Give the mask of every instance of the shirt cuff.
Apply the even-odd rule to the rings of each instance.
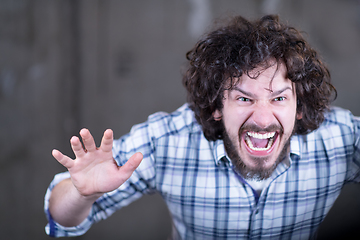
[[[86,218],[82,223],[76,226],[72,227],[65,227],[53,220],[49,211],[47,211],[48,223],[45,228],[45,230],[46,234],[52,237],[71,237],[78,236],[82,235],[87,232],[93,223],[90,218]],[[91,216],[91,211],[90,213],[89,217]]]

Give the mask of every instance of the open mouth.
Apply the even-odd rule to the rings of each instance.
[[[273,145],[278,134],[275,132],[260,133],[256,132],[246,132],[244,137],[245,141],[245,142],[250,149],[254,151],[268,151]]]

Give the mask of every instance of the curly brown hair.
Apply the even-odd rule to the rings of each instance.
[[[235,17],[225,26],[220,27],[204,36],[186,55],[190,65],[183,77],[183,83],[188,92],[188,100],[190,108],[194,111],[196,119],[202,126],[205,137],[209,140],[222,139],[224,128],[222,123],[213,118],[214,110],[223,110],[223,94],[230,84],[230,88],[236,84],[242,74],[247,74],[257,67],[269,67],[271,62],[284,63],[287,69],[287,78],[295,83],[297,98],[297,112],[302,114],[302,118],[296,121],[295,134],[305,134],[317,129],[324,119],[324,113],[329,107],[332,100],[336,98],[336,90],[330,82],[330,74],[328,69],[320,59],[316,51],[310,47],[298,30],[279,21],[279,17],[275,15],[267,15],[258,20],[251,22],[240,16]]]

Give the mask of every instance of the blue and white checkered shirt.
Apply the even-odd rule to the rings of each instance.
[[[68,172],[56,175],[47,192],[45,199],[45,210],[48,215],[49,223],[46,227],[47,233],[53,236],[72,236],[84,234],[93,223],[108,217],[117,210],[139,198],[144,194],[156,191],[160,193],[169,207],[176,228],[182,239],[307,239],[312,237],[339,195],[343,185],[349,182],[359,182],[359,169],[360,165],[359,138],[360,119],[352,116],[350,112],[339,108],[334,108],[326,115],[326,119],[319,129],[307,135],[296,135],[292,137],[289,161],[281,162],[270,178],[269,183],[258,196],[248,183],[239,177],[233,170],[231,162],[227,158],[222,140],[214,141],[206,141],[200,126],[196,121],[192,112],[186,104],[171,114],[159,113],[151,115],[147,122],[134,126],[129,134],[114,142],[113,149],[113,156],[120,165],[124,164],[130,156],[139,151],[144,155],[143,161],[128,181],[116,190],[105,194],[96,201],[89,216],[78,227],[64,227],[53,221],[48,211],[48,201],[52,188],[61,180],[69,177]]]

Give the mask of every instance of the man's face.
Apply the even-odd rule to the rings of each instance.
[[[256,69],[248,75],[253,76],[260,70],[260,75],[255,79],[251,78],[245,74],[241,77],[239,82],[229,90],[224,91],[223,109],[214,112],[214,118],[222,120],[225,128],[224,139],[224,143],[228,154],[237,170],[246,178],[264,179],[269,177],[279,162],[281,162],[288,153],[290,137],[292,136],[296,118],[300,119],[302,117],[296,113],[296,95],[295,86],[290,80],[286,78],[286,68],[283,64],[277,65],[276,64],[266,69]]]

